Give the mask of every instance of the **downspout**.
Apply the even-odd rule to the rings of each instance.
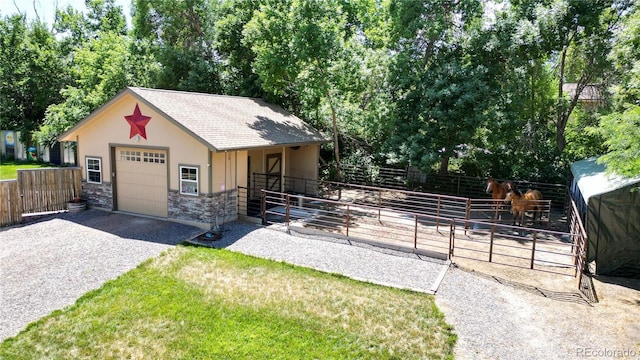
[[[601,203],[602,195],[601,195],[599,196],[598,197],[598,201],[597,214],[595,217],[597,220],[596,242],[595,245],[596,249],[595,250],[595,257],[594,259],[596,263],[596,271],[597,273],[598,259],[599,248],[600,232],[601,222],[600,218],[601,208]]]
[[[234,185],[236,193],[236,219],[239,213],[239,192],[237,179],[238,173],[238,152],[236,149],[235,156],[235,174]]]
[[[206,196],[212,197],[213,195],[213,157],[212,153],[213,153],[209,148],[208,153],[208,165],[207,163],[208,171],[208,195]],[[213,201],[211,201],[210,206],[210,210],[213,215],[215,212],[214,210]],[[215,224],[213,229],[217,230],[217,219],[218,218],[214,217]]]
[[[285,182],[286,164],[287,162],[286,147],[282,147],[282,162],[281,181],[281,185],[280,192],[284,192],[286,191]]]
[[[212,167],[213,161],[212,152],[210,149],[208,152],[208,193],[212,195],[213,189],[213,165]]]
[[[226,149],[225,151],[224,158],[225,156],[224,165],[225,168],[224,173],[224,179],[223,183],[224,191],[223,215],[223,225],[225,224],[226,218],[226,206],[228,198],[227,187],[227,158],[228,154]]]

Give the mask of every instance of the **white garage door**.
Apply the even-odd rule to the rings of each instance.
[[[118,210],[161,217],[167,217],[167,199],[168,195],[167,176],[167,151],[159,150],[132,148],[116,148],[115,159],[116,159],[117,205]]]

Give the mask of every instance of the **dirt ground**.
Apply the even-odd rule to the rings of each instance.
[[[611,337],[609,349],[629,349],[635,351],[636,356],[640,357],[640,279],[599,276],[585,278],[586,283],[592,283],[596,299],[590,299],[579,291],[578,278],[514,267],[481,261],[454,257],[452,261],[454,266],[478,276],[494,280],[505,286],[536,295],[528,300],[534,302],[536,317],[541,317],[551,327],[564,327],[593,334],[591,336]]]

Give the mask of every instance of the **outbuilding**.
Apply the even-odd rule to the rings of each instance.
[[[630,178],[607,174],[604,165],[597,162],[595,157],[573,163],[571,168],[573,177],[571,192],[584,224],[588,239],[587,252],[587,263],[595,262],[596,274],[603,275],[640,278],[640,177]]]
[[[276,190],[281,192],[284,176],[318,179],[319,146],[331,140],[297,117],[278,106],[267,103],[261,99],[143,88],[128,87],[61,136],[60,141],[76,142],[78,162],[83,169],[83,196],[91,206],[112,210],[158,217],[208,228],[236,218],[245,207],[239,206],[238,188],[249,188],[255,174],[267,174],[276,179]]]

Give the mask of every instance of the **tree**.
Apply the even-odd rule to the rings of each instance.
[[[86,2],[90,10],[86,18],[73,17],[74,21],[64,22],[56,26],[59,31],[65,32],[64,25],[74,29],[81,29],[85,35],[71,42],[75,44],[67,59],[70,76],[74,81],[60,91],[63,101],[53,104],[47,108],[44,122],[35,135],[39,143],[51,146],[56,142],[58,136],[76,124],[127,86],[149,86],[151,77],[157,72],[155,61],[145,49],[144,43],[133,41],[123,33],[122,22],[122,8],[114,6],[113,0],[95,0]],[[69,7],[65,14],[75,13]]]
[[[601,118],[598,132],[606,138],[605,144],[610,152],[599,157],[598,161],[606,164],[608,172],[613,172],[630,177],[635,177],[640,176],[640,105],[629,104],[620,112],[615,112]]]
[[[31,135],[42,123],[47,106],[60,98],[59,91],[65,79],[65,71],[59,56],[57,43],[54,37],[42,22],[36,20],[28,24],[23,15],[14,15],[0,20],[0,127],[18,130],[21,134],[21,141],[29,145],[32,143]]]
[[[263,93],[259,76],[253,70],[252,66],[256,56],[249,44],[244,41],[243,31],[246,24],[252,19],[254,12],[259,9],[260,1],[250,0],[223,0],[220,4],[214,25],[215,48],[221,59],[222,65],[220,75],[224,94],[254,97],[262,97]]]
[[[156,0],[138,0],[134,1],[133,32],[136,40],[147,41],[161,67],[155,82],[155,86],[167,89],[175,89],[215,93],[222,93],[223,86],[220,79],[221,63],[219,56],[214,46],[215,31],[214,26],[219,4],[215,1],[200,0],[188,1]]]
[[[339,146],[338,111],[337,103],[344,83],[342,77],[352,70],[345,66],[348,52],[345,42],[346,15],[337,1],[306,1],[291,0],[287,1],[273,1],[261,6],[244,29],[245,41],[255,53],[254,69],[260,77],[264,90],[274,95],[307,103],[312,107],[326,105],[329,111],[333,136],[333,151],[339,174],[340,155]]]
[[[616,35],[611,55],[611,59],[615,66],[615,72],[618,85],[613,88],[614,94],[614,110],[611,114],[601,117],[599,125],[591,130],[604,137],[608,152],[597,160],[606,164],[608,172],[614,172],[631,177],[640,176],[640,15],[639,6],[635,5],[626,15],[624,23]]]
[[[488,67],[479,61],[487,52],[477,48],[483,55],[473,53],[468,38],[472,30],[480,25],[481,7],[478,1],[460,1],[392,2],[391,10],[393,27],[392,39],[396,44],[397,55],[393,61],[390,81],[395,104],[394,114],[389,126],[397,129],[389,142],[411,163],[425,170],[439,162],[441,172],[447,172],[449,160],[460,147],[469,144],[477,129],[486,125],[488,106],[492,97]]]
[[[69,5],[63,9],[56,9],[56,16],[54,24],[54,29],[60,39],[62,51],[65,55],[70,55],[74,49],[82,46],[88,41],[94,39],[102,33],[112,32],[121,35],[127,35],[127,26],[122,7],[115,5],[115,0],[85,0],[87,11],[86,15]]]
[[[533,0],[529,2],[535,3],[535,20],[538,24],[543,48],[554,57],[557,65],[557,92],[558,96],[556,126],[556,141],[558,149],[562,152],[566,144],[565,129],[570,117],[578,102],[580,96],[587,85],[603,81],[610,64],[607,58],[610,50],[612,34],[621,14],[628,5],[623,2],[618,3],[613,0],[596,0],[592,1],[572,0],[555,0],[546,5],[546,1]],[[576,89],[570,98],[566,98],[563,89],[563,84],[568,81],[576,83]]]

